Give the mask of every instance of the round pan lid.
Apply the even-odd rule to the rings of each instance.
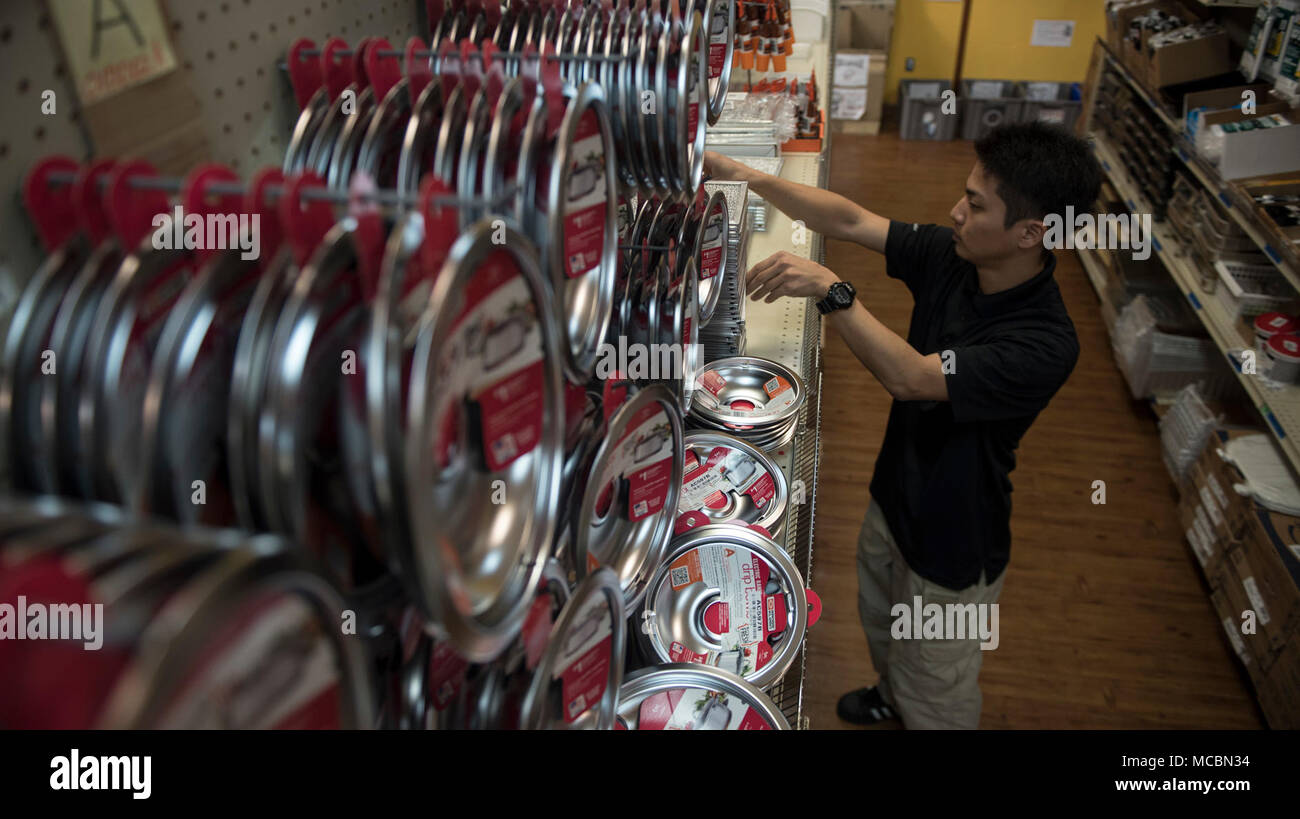
[[[41,433],[45,438],[43,450],[54,455],[57,492],[69,496],[87,498],[93,496],[94,486],[90,471],[86,467],[86,456],[81,447],[77,414],[82,392],[86,389],[87,342],[95,313],[122,258],[120,247],[115,239],[107,239],[94,249],[63,297],[51,331],[50,348],[57,355],[58,367],[55,377],[41,380]]]
[[[77,235],[51,251],[25,287],[12,314],[4,341],[0,369],[0,451],[8,455],[7,466],[17,487],[28,491],[51,492],[55,489],[54,465],[52,461],[36,459],[39,450],[31,444],[38,436],[40,424],[40,394],[36,387],[44,376],[42,370],[46,363],[52,329],[64,294],[77,276],[88,255],[89,246],[84,237]],[[55,357],[55,373],[60,363]]]
[[[553,161],[560,173],[550,173],[548,197],[548,269],[557,294],[557,306],[567,341],[566,374],[571,382],[583,384],[590,380],[611,319],[618,250],[616,213],[613,204],[617,198],[614,147],[604,94],[598,85],[586,83],[569,103],[559,129]]]
[[[507,226],[502,245],[493,241],[498,226],[484,219],[460,236],[452,246],[434,286],[429,309],[421,319],[413,366],[407,424],[415,443],[406,448],[406,473],[415,547],[407,560],[416,568],[417,601],[428,617],[439,623],[460,654],[478,663],[495,657],[518,632],[554,534],[554,510],[559,499],[564,450],[562,350],[549,293],[527,238]]]
[[[574,538],[573,568],[581,578],[598,567],[609,567],[616,573],[629,611],[639,604],[673,534],[684,460],[682,424],[675,397],[660,384],[643,389],[610,416],[607,435],[596,454],[583,495],[579,512],[573,520]]]
[[[310,727],[365,728],[374,725],[374,686],[363,644],[342,634],[338,624],[347,604],[332,587],[273,538],[261,536],[224,555],[165,602],[140,639],[141,649],[114,687],[100,721],[100,727],[157,728],[301,728]]]
[[[737,523],[760,526],[775,535],[779,533],[785,514],[789,496],[788,485],[783,470],[764,453],[738,437],[717,432],[697,431],[688,434],[684,440],[687,460],[678,507],[679,516],[695,511],[701,513],[712,523]]]
[[[576,587],[551,631],[546,649],[534,673],[521,707],[520,727],[529,730],[554,729],[612,729],[615,721],[615,708],[622,679],[626,644],[626,627],[622,593],[613,572],[601,568]]]
[[[631,730],[789,730],[790,726],[783,714],[763,691],[735,675],[720,669],[696,664],[670,663],[640,669],[628,675],[619,691],[617,728]]]
[[[732,524],[714,524],[693,529],[673,541],[665,559],[652,580],[640,612],[638,636],[647,654],[668,662],[691,662],[722,667],[765,689],[779,681],[797,657],[809,619],[808,598],[801,574],[778,544],[751,528]]]

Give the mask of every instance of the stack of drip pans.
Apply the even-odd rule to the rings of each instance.
[[[725,432],[738,437],[761,450],[771,451],[787,445],[795,435],[800,411],[806,399],[806,391],[800,376],[781,364],[757,357],[735,356],[710,362],[698,376],[688,417],[688,427]]]
[[[747,214],[748,188],[746,183],[720,182],[708,182],[704,186],[709,193],[720,192],[726,197],[728,221],[726,262],[717,285],[720,289],[715,308],[708,322],[701,327],[698,340],[702,347],[703,361],[709,361],[744,354],[746,349],[744,273],[747,268]]]

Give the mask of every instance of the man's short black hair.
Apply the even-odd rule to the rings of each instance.
[[[1041,219],[1054,212],[1064,218],[1067,206],[1073,206],[1076,212],[1091,212],[1101,186],[1101,170],[1087,142],[1056,126],[1038,122],[999,126],[974,143],[976,154],[986,173],[996,178],[998,195],[1006,205],[1005,227],[1009,229],[1017,222],[1025,218]]]

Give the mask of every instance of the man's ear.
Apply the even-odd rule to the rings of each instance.
[[[1035,247],[1041,248],[1043,244],[1043,239],[1046,229],[1043,220],[1022,220],[1017,226],[1017,246],[1021,249],[1029,249]]]

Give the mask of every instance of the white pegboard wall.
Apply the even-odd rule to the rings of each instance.
[[[301,36],[321,42],[336,35],[352,43],[368,35],[386,36],[397,47],[418,33],[421,0],[163,0],[177,62],[201,108],[201,123],[213,161],[228,164],[244,177],[264,165],[279,165],[297,111],[281,64],[290,43]],[[0,218],[0,316],[7,316],[17,292],[43,257],[22,211],[18,194],[22,178],[35,161],[48,154],[64,153],[84,160],[95,150],[79,124],[75,94],[62,59],[57,33],[42,0],[3,0],[0,4],[0,108],[0,188],[5,192]],[[48,87],[56,91],[59,106],[54,117],[40,114],[41,92]]]

